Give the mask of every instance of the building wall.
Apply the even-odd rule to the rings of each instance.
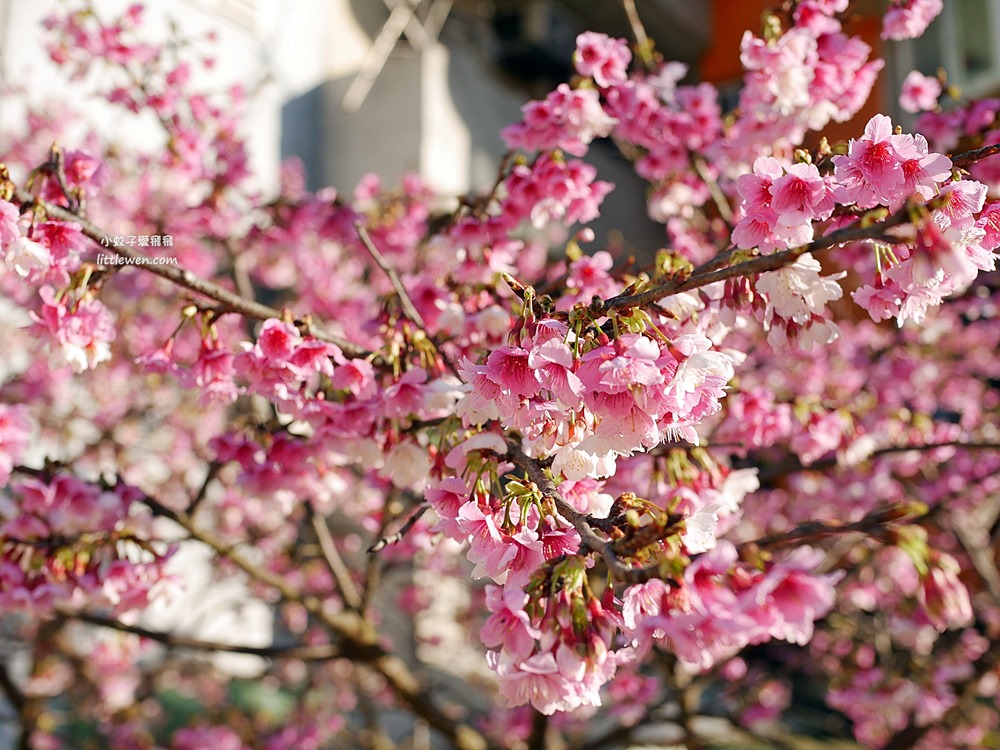
[[[218,40],[205,50],[215,53],[216,64],[211,71],[195,70],[194,87],[220,90],[236,82],[252,93],[247,120],[254,124],[247,132],[252,169],[261,176],[261,185],[276,183],[281,157],[282,105],[328,79],[358,67],[371,41],[351,12],[349,0],[297,0],[293,3],[281,3],[276,0],[159,0],[146,3],[146,30],[165,39],[170,22],[175,22],[185,35],[198,35],[214,30]],[[0,0],[0,91],[23,90],[34,105],[64,104],[82,113],[109,141],[152,148],[163,138],[152,121],[137,128],[135,118],[120,116],[120,110],[90,96],[91,83],[107,79],[107,73],[95,65],[84,81],[67,86],[65,74],[57,70],[42,45],[41,21],[49,14],[65,9],[66,4],[57,0]],[[0,133],[23,129],[25,109],[20,97],[0,96]],[[130,0],[95,0],[97,11],[108,18],[122,12]]]

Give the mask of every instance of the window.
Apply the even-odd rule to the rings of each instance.
[[[894,44],[890,54],[893,64],[893,91],[898,92],[903,78],[911,70],[915,69],[933,76],[939,68],[945,68],[949,82],[960,87],[965,98],[977,98],[1000,92],[1000,50],[994,40],[1000,40],[1000,0],[946,0],[943,10],[924,35],[918,39]]]

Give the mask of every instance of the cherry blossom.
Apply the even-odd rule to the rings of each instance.
[[[903,82],[900,97],[900,106],[905,110],[912,113],[934,110],[942,91],[941,82],[936,78],[924,75],[915,70],[908,73]]]
[[[943,8],[943,0],[894,0],[891,5],[883,20],[882,39],[902,40],[915,38],[922,35],[930,23],[939,15]]]
[[[383,740],[382,717],[393,715],[391,743],[460,747],[595,746],[681,714],[685,743],[697,746],[703,713],[769,732],[793,745],[803,683],[839,718],[828,730],[867,746],[984,747],[998,728],[994,582],[995,498],[1000,490],[997,251],[1000,241],[999,99],[938,104],[944,81],[910,73],[896,97],[919,116],[909,134],[881,113],[857,122],[881,68],[848,0],[805,0],[771,9],[740,40],[744,74],[738,104],[654,48],[590,31],[577,37],[573,78],[526,105],[502,135],[510,151],[488,193],[444,200],[416,175],[309,191],[303,164],[287,163],[273,186],[253,175],[245,136],[250,95],[239,86],[204,88],[212,40],[198,31],[160,39],[138,5],[113,16],[82,1],[47,18],[45,48],[62,70],[130,125],[152,124],[152,146],[113,146],[68,116],[29,112],[21,135],[5,135],[0,185],[0,326],[0,602],[18,658],[2,679],[27,744],[53,747],[80,727],[110,748],[313,748]],[[598,140],[612,140],[648,187],[639,204],[664,225],[661,243],[634,245],[630,226],[607,242],[591,227],[612,188],[585,158]],[[104,231],[175,235],[174,270],[105,264]],[[198,573],[233,590],[239,627],[195,633],[166,615],[198,613]],[[883,18],[885,39],[917,37],[944,7],[938,0],[896,0]],[[173,693],[191,697],[193,715],[172,709]],[[235,656],[254,662],[249,679],[225,661]],[[248,625],[255,610],[269,626],[259,641]],[[829,122],[847,123],[848,143],[830,136]]]
[[[624,40],[617,40],[598,33],[586,32],[577,37],[577,50],[574,56],[574,64],[580,75],[592,77],[599,87],[607,87],[613,83],[626,80],[627,67],[632,56]]]

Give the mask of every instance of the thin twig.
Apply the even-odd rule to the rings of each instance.
[[[787,532],[765,536],[737,545],[740,551],[753,548],[767,548],[771,549],[791,544],[811,541],[829,536],[858,532],[868,534],[888,524],[906,519],[910,520],[926,515],[929,511],[928,507],[910,503],[895,504],[872,512],[855,522],[841,523],[813,520],[801,524]]]
[[[707,187],[714,203],[722,218],[728,225],[732,226],[733,220],[733,216],[732,209],[728,200],[720,188],[717,181],[712,179],[708,173],[707,164],[703,157],[696,153],[692,152],[691,157],[692,165],[698,176]]]
[[[639,16],[637,10],[634,0],[621,0],[638,48],[648,54],[650,47],[649,37]]]
[[[353,610],[359,610],[362,603],[362,598],[347,567],[337,549],[326,520],[321,514],[317,513],[312,503],[306,502],[306,512],[312,528],[315,533],[328,568],[335,581],[345,604]]]
[[[413,303],[395,270],[389,265],[374,243],[362,222],[358,221],[355,225],[356,231],[364,246],[377,264],[388,277],[399,299],[404,315],[422,330],[426,329],[423,319]]]
[[[189,504],[186,513],[192,516],[205,498],[209,487],[224,464],[217,461],[212,461],[208,466],[207,472],[205,477],[197,492]]]
[[[315,645],[265,646],[250,646],[203,640],[127,624],[114,619],[86,612],[80,612],[59,608],[58,613],[65,618],[122,632],[129,633],[158,642],[169,648],[176,648],[196,651],[245,654],[268,658],[286,658],[310,661],[321,661],[339,658],[345,655],[338,647],[332,644]]]
[[[386,547],[401,542],[405,536],[416,524],[426,511],[430,509],[430,505],[425,502],[419,505],[399,530],[393,534],[380,537],[377,541],[368,548],[367,553],[372,554],[377,553]]]
[[[377,555],[369,555],[365,569],[361,610],[362,614],[367,611],[381,582],[382,568],[382,559]],[[384,498],[377,536],[378,539],[384,536],[389,525],[394,519],[398,512],[396,507],[399,503],[397,491],[390,491]]]
[[[61,192],[67,200],[72,211],[75,212],[80,212],[80,203],[79,198],[70,191],[67,180],[65,170],[65,156],[61,147],[57,144],[53,144],[50,151],[50,157],[48,165],[48,171],[55,176]]]

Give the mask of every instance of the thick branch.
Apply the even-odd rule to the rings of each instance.
[[[529,480],[535,484],[546,498],[550,499],[555,506],[560,516],[570,522],[580,537],[582,546],[601,555],[613,576],[616,580],[633,583],[643,582],[659,575],[659,566],[633,568],[620,561],[610,541],[604,539],[595,532],[593,527],[600,524],[599,520],[578,511],[563,499],[553,481],[547,476],[539,463],[525,454],[520,448],[512,443],[508,443],[508,458],[525,472]]]
[[[219,302],[226,310],[259,320],[282,317],[281,311],[242,296],[177,266],[143,262],[147,257],[126,247],[111,246],[106,248],[123,258],[138,262],[137,266],[184,288]],[[47,203],[23,189],[17,189],[14,195],[15,200],[22,205],[42,208],[47,215],[63,221],[80,224],[84,235],[99,244],[109,235],[88,220],[64,208]],[[349,357],[368,356],[368,352],[343,338],[329,333],[312,324],[303,323],[303,330],[319,339],[335,344]]]
[[[958,167],[965,167],[975,162],[995,155],[1000,154],[1000,144],[993,144],[981,148],[960,153],[951,157],[952,165]]]

